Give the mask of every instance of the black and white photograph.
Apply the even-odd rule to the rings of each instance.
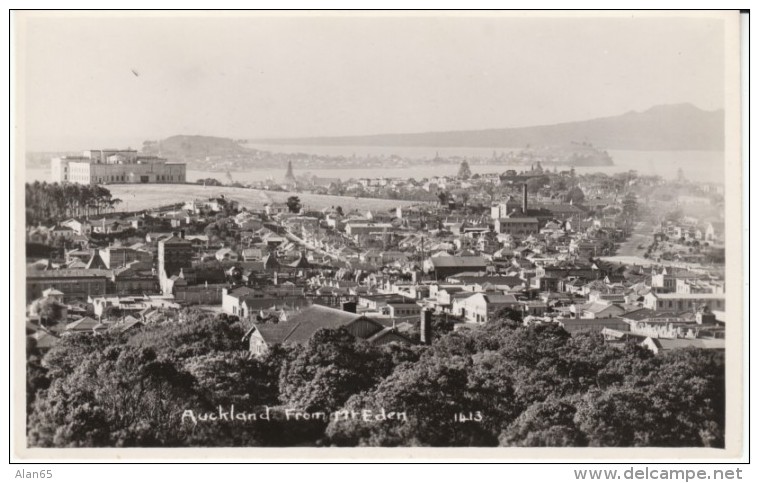
[[[245,458],[276,450],[328,456],[351,450],[456,452],[505,458],[514,451],[589,457],[608,454],[721,458],[741,453],[744,443],[744,346],[740,49],[739,11],[136,11],[17,11],[12,15],[13,101],[12,148],[14,240],[11,335],[14,348],[15,454],[69,459],[106,449],[120,455],[230,451]]]

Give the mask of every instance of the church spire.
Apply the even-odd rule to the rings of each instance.
[[[291,161],[288,161],[287,171],[285,177],[285,181],[290,183],[294,183],[296,180],[293,172],[292,163]]]

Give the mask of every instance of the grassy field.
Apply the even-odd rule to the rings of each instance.
[[[303,206],[307,210],[341,206],[345,212],[355,209],[363,211],[368,210],[387,210],[401,206],[406,206],[417,203],[408,201],[366,198],[344,197],[303,193],[279,192],[241,188],[193,185],[189,184],[142,184],[138,185],[107,185],[113,196],[123,201],[117,207],[117,211],[135,211],[153,208],[198,198],[216,197],[221,195],[239,202],[248,209],[261,209],[265,204],[275,202],[285,202],[289,196],[295,195],[299,197]]]

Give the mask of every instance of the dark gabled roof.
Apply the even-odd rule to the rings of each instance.
[[[98,321],[89,317],[84,317],[65,326],[67,331],[76,330],[90,330],[94,327],[100,323]]]
[[[603,325],[612,323],[614,324],[627,323],[621,318],[616,317],[612,318],[583,318],[577,319],[569,318],[565,318],[557,319],[560,323],[566,326],[581,325]]]
[[[661,350],[671,350],[689,348],[694,348],[718,350],[725,350],[725,339],[665,339],[651,338],[652,342]]]
[[[451,256],[443,256],[441,257],[433,257],[430,259],[434,267],[438,268],[455,267],[483,267],[487,265],[487,261],[483,258],[478,256],[463,257]]]
[[[291,268],[311,268],[312,266],[310,262],[304,257],[301,256],[296,260],[286,265],[287,266]]]
[[[172,235],[167,238],[162,239],[157,243],[165,245],[184,245],[191,246],[192,242],[172,234]]]
[[[240,286],[232,289],[228,291],[228,295],[240,299],[250,296],[252,294],[256,293],[256,290],[252,288],[244,286]]]
[[[524,284],[526,282],[519,277],[509,276],[459,276],[453,277],[466,284],[482,284],[489,283],[495,285],[504,285],[511,286]]]
[[[377,322],[360,315],[320,305],[312,305],[289,317],[286,322],[275,324],[254,324],[254,328],[259,332],[268,345],[286,343],[306,343],[318,329],[337,329],[348,325],[360,319],[369,321],[377,325],[378,331],[384,327]]]
[[[402,334],[394,327],[386,327],[384,328],[367,339],[368,342],[375,343],[380,341],[384,338],[390,335],[394,335],[397,337],[410,344],[414,344],[409,338]]]
[[[363,317],[362,315],[316,304],[306,308],[298,313],[289,316],[288,322],[299,323],[309,323],[315,320],[324,320],[327,325],[343,326],[355,321]]]
[[[514,217],[510,218],[500,218],[499,221],[502,224],[507,223],[505,224],[512,223],[532,223],[536,224],[539,222],[537,218],[533,217]]]
[[[46,279],[65,278],[103,277],[108,277],[113,273],[109,270],[103,269],[60,269],[56,270],[32,270],[27,273],[27,278],[42,278]]]

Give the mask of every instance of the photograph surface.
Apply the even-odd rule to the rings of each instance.
[[[704,456],[717,458],[740,452],[743,435],[743,351],[739,38],[739,12],[307,12],[54,12],[38,11],[13,14],[15,222],[13,320],[15,453],[53,459],[95,455],[193,455],[200,448],[244,456],[287,454],[335,455],[365,449],[411,454],[431,448],[474,457],[516,454]]]

